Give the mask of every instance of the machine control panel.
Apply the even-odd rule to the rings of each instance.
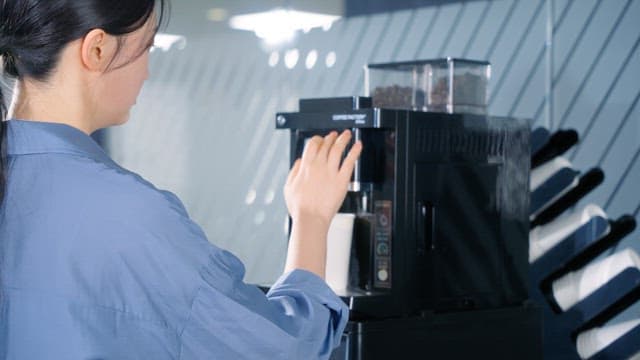
[[[377,200],[374,205],[376,220],[374,238],[375,259],[374,263],[374,287],[379,288],[391,288],[392,280],[392,261],[391,257],[392,253],[392,202],[389,200]]]

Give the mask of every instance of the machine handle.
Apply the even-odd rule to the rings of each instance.
[[[417,245],[419,254],[423,254],[428,251],[433,251],[436,249],[435,234],[435,221],[436,213],[434,205],[429,202],[418,201],[418,214],[417,229],[418,241]]]

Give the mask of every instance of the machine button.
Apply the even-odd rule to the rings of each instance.
[[[377,246],[377,254],[380,255],[388,255],[389,253],[389,247],[387,243],[379,243]]]
[[[382,269],[378,271],[377,275],[379,280],[382,281],[387,281],[389,277],[388,271],[384,269]]]

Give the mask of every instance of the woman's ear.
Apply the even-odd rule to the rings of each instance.
[[[117,47],[117,39],[101,29],[93,29],[82,38],[81,51],[81,57],[82,63],[89,71],[103,72],[107,69],[113,60]]]

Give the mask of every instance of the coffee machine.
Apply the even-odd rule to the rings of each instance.
[[[299,112],[276,113],[276,128],[290,130],[290,164],[301,156],[307,140],[316,135],[324,136],[330,132],[351,129],[355,140],[363,141],[363,151],[354,171],[349,191],[340,211],[356,214],[352,245],[348,288],[338,293],[350,309],[350,319],[340,347],[334,353],[331,359],[386,359],[404,352],[449,359],[474,357],[541,359],[541,317],[539,309],[529,302],[528,290],[529,176],[529,124],[525,120],[491,116],[465,108],[465,112],[430,111],[426,104],[431,96],[404,96],[411,104],[410,108],[388,103],[390,91],[398,93],[399,86],[378,87],[374,95],[299,100]]]

